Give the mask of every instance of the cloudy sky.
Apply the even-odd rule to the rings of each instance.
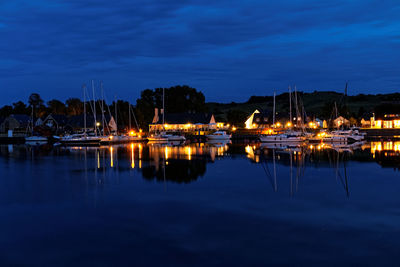
[[[358,0],[353,1],[293,0],[268,1],[262,0],[237,1],[233,0],[160,0],[0,0],[0,89],[2,93],[0,104],[4,105],[21,99],[26,100],[31,92],[38,92],[46,101],[53,98],[81,97],[81,85],[91,80],[102,81],[109,99],[115,96],[134,102],[142,89],[187,84],[204,92],[207,101],[246,101],[250,95],[271,95],[273,91],[282,92],[290,85],[296,84],[298,89],[306,91],[323,90],[343,91],[345,82],[349,80],[349,93],[380,93],[400,91],[400,0],[381,1]]]

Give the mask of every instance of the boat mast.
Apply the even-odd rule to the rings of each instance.
[[[290,112],[289,110],[290,124],[290,128],[292,125],[292,106],[291,91],[291,86],[289,86],[289,106]]]
[[[164,104],[165,98],[165,88],[163,88],[163,127],[164,129],[165,119],[165,102]]]
[[[115,94],[115,119],[116,127],[116,131],[115,135],[119,134],[118,133],[118,125],[117,121],[118,123],[118,119],[117,115],[118,117],[117,113],[118,115],[117,108],[117,99]]]
[[[101,106],[102,119],[101,123],[102,129],[102,135],[105,135],[104,128],[105,130],[105,125],[104,121],[105,123],[104,112],[104,97],[103,82],[101,81],[100,83],[102,99]]]
[[[96,110],[95,94],[94,86],[94,82],[92,79],[92,85],[93,101],[93,105],[94,103],[93,107],[94,113],[93,111],[94,115],[94,124],[95,136],[97,136],[97,125]]]
[[[33,131],[34,125],[34,108],[32,103],[32,111],[31,116],[32,126],[31,133],[32,137],[33,135],[34,129]]]
[[[296,84],[294,88],[295,96],[295,100],[296,116],[296,126],[298,129],[299,125],[298,126],[299,115],[298,105],[297,98],[297,91]]]
[[[274,90],[273,105],[273,128],[276,128],[275,123],[276,106],[276,93]]]
[[[129,116],[129,131],[131,131],[131,104],[129,103],[128,102],[129,106],[128,110]]]
[[[87,127],[86,123],[87,125],[86,118],[86,86],[85,84],[81,87],[83,88],[84,102],[83,101],[84,109],[84,137],[86,137],[87,133]]]

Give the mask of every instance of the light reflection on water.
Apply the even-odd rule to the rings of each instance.
[[[89,265],[95,263],[109,265],[188,266],[230,265],[235,266],[275,264],[298,265],[321,265],[327,262],[333,265],[369,264],[373,265],[396,264],[397,250],[400,245],[399,173],[400,159],[398,142],[370,142],[353,146],[321,144],[296,145],[242,144],[192,144],[184,146],[134,143],[116,146],[94,147],[53,147],[0,146],[0,167],[3,174],[0,180],[0,211],[3,215],[0,225],[0,241],[4,249],[0,258],[0,265],[27,264],[34,262],[38,265]]]

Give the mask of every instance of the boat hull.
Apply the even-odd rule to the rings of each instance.
[[[291,137],[273,136],[260,136],[259,138],[261,142],[268,143],[299,143],[307,141],[305,137]]]

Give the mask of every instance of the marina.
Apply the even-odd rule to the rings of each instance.
[[[81,0],[0,0],[0,188],[0,267],[29,266],[137,266],[154,267],[363,266],[400,266],[400,104],[399,1],[275,1]]]

